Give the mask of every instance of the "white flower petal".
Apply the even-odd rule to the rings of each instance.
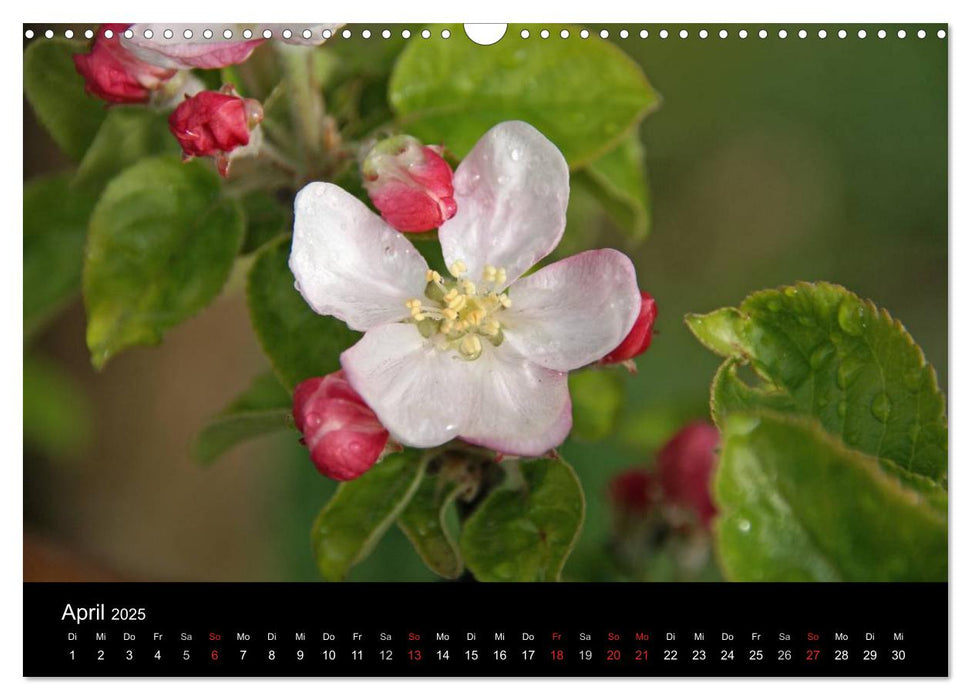
[[[485,264],[506,268],[508,282],[512,282],[555,248],[563,235],[569,192],[569,170],[565,160],[557,147],[532,126],[518,120],[498,124],[484,135],[457,168],[453,182],[458,213],[439,228],[439,236],[447,265],[459,260],[465,263],[470,280],[478,281]]]
[[[505,340],[533,362],[553,370],[569,371],[596,361],[615,348],[629,333],[639,313],[640,299],[634,266],[626,255],[610,248],[583,252],[547,266],[516,283],[508,292],[512,305],[502,316]]]
[[[467,400],[471,363],[457,359],[453,354],[440,351],[422,337],[414,325],[397,323],[377,327],[367,332],[361,340],[341,355],[341,363],[350,384],[361,396],[396,440],[412,447],[430,447],[442,444],[457,436],[461,427],[467,422],[472,403]]]
[[[466,423],[460,432],[460,438],[508,455],[538,456],[562,444],[572,427],[572,410],[566,374],[546,369],[520,356],[504,345],[497,348],[487,347],[479,359],[469,363],[475,376],[474,383],[467,388],[474,403]]]
[[[310,306],[319,314],[336,316],[355,330],[364,330],[408,317],[405,301],[410,298],[422,297],[426,283],[427,264],[409,240],[394,230],[356,198],[335,185],[320,182],[308,184],[298,193],[295,202],[294,232],[289,263],[296,280],[296,286]]]
[[[562,443],[572,426],[571,406],[565,373],[548,370],[526,360],[508,347],[484,347],[482,356],[472,361],[461,360],[456,353],[439,349],[423,338],[412,324],[389,324],[368,331],[360,341],[341,355],[341,363],[349,382],[368,404],[395,439],[406,445],[423,448],[439,445],[457,437],[504,453],[529,456],[540,455]]]

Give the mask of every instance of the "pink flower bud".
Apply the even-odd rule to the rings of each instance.
[[[158,67],[140,60],[121,45],[121,35],[129,26],[125,24],[105,24],[99,28],[90,51],[86,54],[75,54],[73,58],[77,72],[84,77],[86,92],[111,103],[144,103],[149,101],[151,93],[175,75],[175,70]],[[112,30],[112,37],[107,39],[103,33],[107,30]]]
[[[715,449],[719,442],[719,434],[716,428],[706,422],[698,421],[689,424],[680,430],[658,453],[656,467],[666,501],[693,511],[702,524],[707,527],[716,510],[711,498],[711,480],[715,462]]]
[[[610,482],[608,487],[609,497],[614,508],[625,514],[636,516],[646,515],[656,503],[659,497],[658,485],[656,475],[644,468],[630,468],[615,475]]]
[[[657,307],[656,302],[652,296],[646,292],[641,291],[641,306],[639,314],[631,330],[622,342],[612,351],[602,358],[601,364],[613,364],[627,362],[646,351],[650,346],[652,341],[654,324],[657,314]]]
[[[389,434],[371,410],[349,384],[342,370],[323,377],[312,378],[299,383],[294,392],[293,414],[296,426],[303,435],[313,462],[320,473],[335,480],[346,481],[359,477],[375,464],[388,444]]]
[[[205,90],[183,100],[169,118],[170,129],[180,143],[185,160],[197,156],[210,156],[215,159],[221,175],[228,176],[229,160],[228,154],[236,148],[250,144],[251,132],[263,119],[262,106],[255,100],[242,98],[235,94],[230,85],[219,92]]]
[[[362,164],[364,184],[372,201],[385,220],[397,230],[410,233],[427,231],[438,227],[456,213],[457,206],[453,197],[452,170],[436,149],[426,146],[412,136],[399,135],[380,142],[371,149]]]

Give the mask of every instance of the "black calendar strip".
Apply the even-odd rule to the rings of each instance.
[[[379,584],[25,584],[25,676],[700,676],[947,676],[947,584]]]

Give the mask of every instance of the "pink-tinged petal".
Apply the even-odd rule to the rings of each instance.
[[[454,438],[468,421],[471,403],[468,399],[473,387],[468,383],[473,362],[462,361],[453,354],[438,350],[431,342],[422,337],[413,324],[388,324],[368,331],[360,341],[342,354],[341,364],[351,385],[367,403],[396,440],[406,445],[423,448],[442,444]]]
[[[122,37],[122,45],[141,60],[163,68],[176,69],[214,69],[242,63],[247,60],[254,49],[265,40],[255,33],[251,39],[243,39],[239,25],[157,24],[137,24],[130,27],[134,35],[130,38]],[[205,26],[213,30],[213,39],[205,39],[202,32]],[[166,39],[163,33],[165,29],[172,29],[172,39]],[[233,39],[222,38],[226,29],[232,31]],[[186,29],[192,32],[192,38],[186,39],[184,33]],[[145,38],[145,30],[152,31],[152,39]]]
[[[475,375],[475,383],[469,386],[470,397],[474,403],[469,415],[469,422],[460,432],[461,439],[508,455],[539,456],[560,445],[566,438],[572,426],[572,407],[567,382],[567,374],[546,369],[520,356],[509,348],[502,346],[498,348],[487,347],[479,359],[469,363]]]
[[[457,211],[455,216],[441,225],[439,235],[446,263],[465,262],[470,280],[478,281],[486,264],[505,268],[507,281],[512,282],[555,248],[563,235],[569,192],[569,170],[565,160],[557,147],[532,126],[519,120],[499,123],[484,135],[457,168],[453,182]]]
[[[502,316],[503,331],[507,342],[532,361],[553,370],[569,371],[597,361],[617,346],[631,330],[640,310],[641,302],[634,266],[626,255],[610,248],[584,252],[549,265],[514,284],[508,292],[512,305]]]
[[[297,290],[318,314],[336,316],[353,329],[364,331],[380,325],[401,320],[410,316],[404,301],[423,295],[426,284],[427,264],[410,241],[390,227],[359,200],[336,185],[320,182],[308,184],[298,193],[295,202],[294,229],[289,266],[295,277]]]

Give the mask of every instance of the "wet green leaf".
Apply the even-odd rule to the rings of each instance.
[[[167,154],[178,155],[180,150],[177,142],[169,131],[166,114],[143,107],[117,106],[110,109],[80,163],[72,185],[97,196],[112,178],[144,157]]]
[[[285,204],[281,203],[277,197],[268,192],[259,190],[245,194],[240,200],[246,216],[246,232],[241,252],[245,255],[255,251],[272,240],[288,234],[292,229],[291,217],[292,201]]]
[[[583,523],[585,506],[583,493],[577,476],[568,464],[558,459],[538,459],[521,463],[519,470],[521,478],[491,493],[465,522],[460,541],[460,549],[468,567],[479,581],[558,581],[566,560],[573,548]]]
[[[334,495],[317,516],[311,535],[314,554],[320,573],[326,581],[339,581],[345,579],[351,567],[368,556],[383,535],[405,507],[418,487],[426,465],[419,452],[409,450],[387,457],[356,480],[342,483]]]
[[[273,373],[268,372],[255,378],[248,389],[235,399],[200,431],[192,445],[193,458],[205,465],[209,465],[233,447],[241,443],[263,435],[291,428],[292,402],[291,396]]]
[[[104,103],[84,92],[84,79],[77,73],[71,55],[87,50],[84,43],[58,39],[39,39],[32,42],[24,52],[24,88],[27,99],[38,118],[61,149],[75,160],[80,160],[94,139],[108,112]]]
[[[733,411],[769,408],[812,416],[847,445],[941,482],[947,478],[947,432],[944,397],[938,386],[936,374],[904,327],[884,310],[837,285],[801,283],[791,287],[752,293],[739,307],[722,309],[703,315],[688,315],[686,324],[709,349],[728,358],[716,376],[712,389],[712,413],[717,423]],[[748,363],[758,377],[753,384],[745,382],[738,372]]]
[[[592,162],[584,169],[578,173],[578,177],[587,180],[611,219],[634,241],[640,241],[648,237],[650,222],[650,202],[644,152],[639,135],[635,129],[615,148]]]
[[[236,203],[221,197],[219,177],[202,162],[181,163],[177,158],[158,157],[142,160],[113,179],[105,189],[91,217],[83,281],[84,296],[88,319],[87,340],[95,368],[100,368],[116,353],[133,345],[159,343],[166,331],[201,310],[218,294],[229,275],[242,240],[245,221]]]
[[[887,472],[875,458],[848,449],[809,418],[782,414],[735,414],[724,417],[722,453],[715,483],[715,494],[720,513],[715,529],[722,567],[730,579],[748,581],[899,581],[947,579],[947,526],[946,491],[926,478],[920,488],[912,488],[912,474],[905,478]]]
[[[344,323],[332,317],[317,315],[306,303],[294,287],[294,278],[288,266],[290,239],[282,239],[275,244],[268,246],[259,254],[249,274],[247,294],[252,324],[265,352],[284,385],[291,389],[302,380],[331,373],[339,369],[339,354],[355,342],[360,335],[347,328]]]
[[[70,174],[61,174],[34,179],[25,184],[23,196],[24,225],[23,230],[23,306],[25,335],[29,335],[80,292],[84,249],[89,217],[95,204],[91,198],[75,192],[70,188]]]
[[[533,125],[559,147],[572,168],[582,167],[616,147],[659,100],[639,66],[616,46],[593,36],[584,41],[522,41],[519,27],[510,24],[504,38],[493,46],[478,46],[467,37],[461,25],[450,26],[451,36],[447,41],[436,38],[444,27],[433,27],[434,39],[410,42],[397,61],[389,86],[389,100],[405,130],[430,143],[444,143],[456,156],[463,157],[487,130],[504,120],[523,120]],[[554,34],[565,28],[576,34],[577,27],[548,26]]]
[[[457,578],[463,572],[463,564],[457,544],[446,526],[448,510],[465,487],[447,479],[442,472],[425,475],[415,493],[398,518],[398,526],[406,535],[425,564],[439,576],[449,579]]]

